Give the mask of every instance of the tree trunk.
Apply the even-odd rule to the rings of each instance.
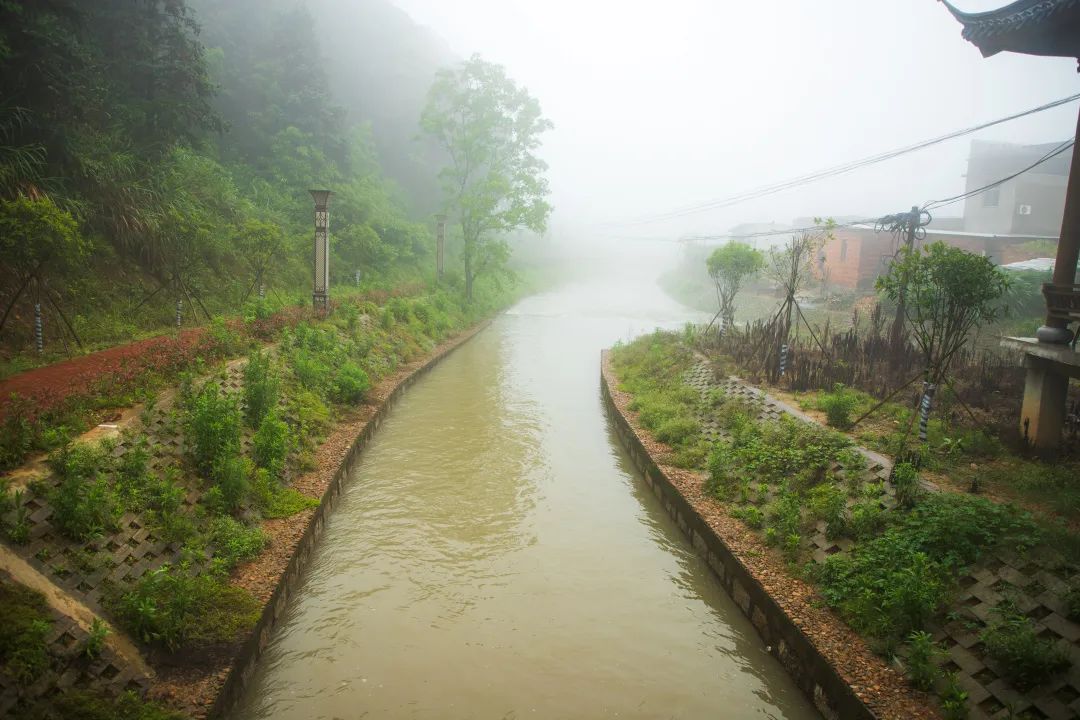
[[[466,299],[467,303],[471,303],[473,299],[473,285],[474,279],[471,253],[466,252],[464,256],[465,289]]]

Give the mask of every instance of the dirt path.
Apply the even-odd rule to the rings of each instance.
[[[10,550],[7,546],[0,544],[0,570],[6,571],[18,582],[41,593],[52,608],[76,621],[84,630],[88,632],[95,618],[102,619],[84,605],[66,593]],[[128,636],[114,626],[107,623],[110,629],[105,641],[114,651],[140,673],[148,677],[153,677],[154,673],[133,642]]]

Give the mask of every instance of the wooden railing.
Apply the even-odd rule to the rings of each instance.
[[[1048,283],[1043,285],[1042,291],[1047,303],[1048,315],[1066,320],[1080,320],[1080,284],[1062,285]]]

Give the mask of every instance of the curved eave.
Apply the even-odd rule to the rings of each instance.
[[[963,25],[962,36],[977,46],[982,54],[987,57],[1003,51],[1046,56],[1080,57],[1080,0],[1018,0],[998,9],[986,12],[970,13],[959,10],[947,0],[941,0],[953,16]]]

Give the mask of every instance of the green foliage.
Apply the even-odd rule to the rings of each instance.
[[[265,415],[252,439],[252,456],[256,466],[268,470],[273,477],[281,478],[293,443],[288,425],[281,420],[276,411]]]
[[[929,381],[938,385],[946,377],[951,360],[968,342],[972,330],[997,318],[1001,311],[1001,299],[1009,287],[1009,281],[1004,272],[998,269],[990,259],[940,242],[935,242],[913,251],[904,251],[900,259],[892,263],[888,273],[878,278],[876,287],[894,304],[904,297],[906,314],[916,342],[923,352]]]
[[[896,492],[896,499],[901,508],[912,508],[917,502],[921,493],[921,489],[918,471],[912,463],[902,462],[894,466],[891,479]]]
[[[239,405],[236,398],[222,391],[212,380],[205,383],[185,401],[183,422],[190,453],[198,469],[205,474],[211,474],[227,460],[239,452],[241,436],[241,415]]]
[[[674,446],[681,446],[694,437],[700,432],[700,423],[691,417],[681,416],[669,418],[658,423],[654,431],[654,436],[661,442]]]
[[[1071,664],[1068,653],[1051,640],[1037,636],[1032,620],[1007,603],[995,607],[997,617],[979,636],[989,655],[1001,665],[1009,679],[1020,689],[1026,690],[1068,669]]]
[[[104,648],[106,638],[109,633],[108,625],[98,617],[94,617],[83,645],[81,651],[84,656],[90,659],[98,658]]]
[[[944,687],[940,694],[943,714],[945,720],[965,720],[969,717],[968,703],[968,693],[960,686],[957,673],[951,673],[946,678]]]
[[[843,535],[847,529],[848,525],[845,516],[847,497],[844,491],[836,485],[828,483],[824,483],[811,489],[808,495],[806,506],[812,518],[826,522],[826,533],[828,537],[833,538]]]
[[[252,463],[248,459],[234,455],[220,459],[214,467],[212,473],[214,485],[204,497],[204,502],[218,512],[234,512],[239,509],[249,495],[250,485],[249,481],[253,470]]]
[[[908,677],[916,688],[925,691],[930,691],[941,676],[941,670],[937,663],[944,653],[932,639],[931,635],[924,631],[915,631],[908,636],[909,650],[906,664]]]
[[[53,510],[52,520],[65,535],[73,540],[84,541],[97,537],[107,530],[114,528],[121,514],[121,506],[106,476],[110,469],[109,447],[104,445],[71,444],[51,455],[49,461],[51,468],[61,482],[47,494]]]
[[[214,558],[224,570],[231,570],[236,564],[256,558],[266,546],[269,540],[265,533],[259,527],[249,527],[229,516],[222,516],[212,519],[207,532],[208,541],[213,545]]]
[[[113,594],[108,601],[111,609],[122,624],[138,639],[173,650],[205,647],[234,641],[241,632],[251,628],[258,618],[259,606],[252,596],[242,589],[232,586],[219,575],[199,570],[183,564],[174,566],[168,564],[144,574],[131,590],[123,594]]]
[[[860,402],[859,395],[847,389],[843,384],[837,383],[832,392],[823,394],[819,401],[822,408],[826,413],[827,425],[843,430],[850,428],[852,424],[851,414]]]
[[[46,638],[52,623],[48,613],[45,598],[39,593],[23,586],[8,582],[0,582],[0,606],[4,609],[3,620],[0,624],[0,670],[21,685],[30,685],[50,666]]]
[[[185,720],[186,716],[179,712],[171,710],[152,702],[141,699],[135,691],[127,691],[116,697],[92,691],[70,690],[40,704],[31,714],[32,720]]]
[[[714,250],[706,260],[706,267],[715,285],[722,317],[729,323],[733,322],[735,313],[734,299],[745,281],[760,271],[764,266],[764,254],[748,245],[731,240],[725,245]]]
[[[283,487],[272,478],[267,471],[259,469],[255,474],[252,483],[252,493],[263,517],[268,518],[281,518],[291,516],[306,509],[317,507],[320,503],[319,499],[307,496],[293,488]]]
[[[243,373],[243,402],[245,418],[249,427],[258,428],[266,416],[276,407],[279,396],[279,382],[273,368],[270,353],[257,351],[250,355]]]
[[[553,126],[541,114],[539,103],[509,78],[501,66],[487,62],[476,55],[455,68],[438,72],[421,117],[421,128],[445,150],[451,162],[440,174],[446,196],[458,218],[462,235],[462,252],[466,297],[472,301],[474,279],[481,274],[502,271],[508,256],[508,247],[497,235],[522,228],[542,233],[552,208],[545,199],[549,192],[547,182],[543,175],[547,165],[535,155],[540,135]]]
[[[949,587],[957,572],[975,562],[989,550],[1001,546],[1028,548],[1038,539],[1031,517],[1015,509],[978,498],[941,493],[929,496],[907,513],[900,516],[880,535],[858,544],[850,554],[831,556],[815,572],[827,602],[838,609],[855,629],[877,638],[896,640],[922,629],[946,599]],[[863,521],[853,512],[853,524]]]
[[[345,362],[337,371],[334,377],[331,397],[337,402],[351,404],[359,403],[371,385],[370,379],[363,369],[351,362]]]
[[[89,244],[80,236],[75,219],[48,197],[33,199],[20,195],[12,199],[0,199],[0,258],[7,269],[17,274],[23,282],[32,277],[41,278],[78,264],[89,250]]]

